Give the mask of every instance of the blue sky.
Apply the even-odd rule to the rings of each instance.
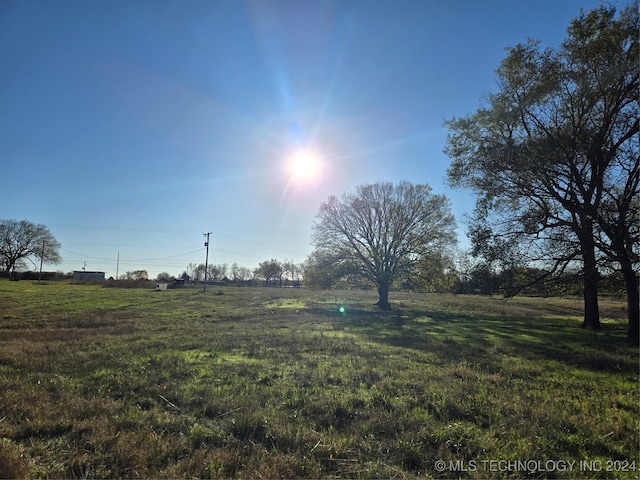
[[[209,262],[250,267],[270,258],[302,262],[311,251],[310,230],[321,202],[364,183],[405,180],[430,184],[435,193],[447,194],[458,219],[461,245],[465,246],[463,215],[472,211],[474,200],[470,193],[449,190],[444,179],[449,160],[442,152],[447,134],[442,120],[473,113],[496,87],[495,71],[507,48],[531,37],[554,49],[564,38],[571,19],[601,2],[584,0],[517,0],[237,1],[0,1],[0,219],[25,219],[48,226],[61,245],[62,263],[47,270],[100,270],[114,276],[119,253],[119,273],[145,268],[153,278],[162,270],[178,276],[191,263],[204,263],[204,232],[212,232]],[[286,160],[299,148],[310,148],[322,156],[323,168],[318,176],[306,182],[290,179]]]

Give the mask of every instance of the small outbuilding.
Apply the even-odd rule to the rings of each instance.
[[[93,271],[73,271],[73,277],[74,281],[98,280],[105,280],[105,272]]]

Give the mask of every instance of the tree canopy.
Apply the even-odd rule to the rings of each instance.
[[[285,272],[285,270],[282,263],[275,259],[271,259],[259,263],[259,267],[254,270],[254,276],[264,279],[264,280],[268,286],[272,281],[281,280],[282,276]]]
[[[574,19],[567,30],[569,36],[557,50],[540,50],[538,42],[531,40],[511,48],[497,70],[499,91],[488,98],[488,104],[469,116],[448,121],[449,134],[445,152],[453,159],[447,175],[452,186],[471,188],[478,196],[475,215],[470,230],[475,252],[491,260],[545,265],[545,270],[560,272],[573,268],[580,268],[584,281],[585,327],[600,328],[597,289],[602,265],[621,270],[625,279],[629,305],[629,335],[637,341],[638,331],[638,167],[639,89],[638,10],[630,5],[616,16],[616,8],[601,6]]]
[[[304,277],[307,283],[316,281],[325,287],[348,275],[358,275],[375,285],[379,295],[378,306],[383,309],[390,308],[388,295],[393,281],[409,277],[416,272],[416,267],[420,260],[431,255],[438,256],[456,241],[454,218],[450,211],[448,199],[442,195],[433,195],[428,185],[415,185],[405,181],[396,184],[378,183],[356,187],[355,193],[346,193],[340,198],[332,196],[321,205],[313,231],[314,252],[308,259]]]
[[[30,222],[26,220],[19,221],[13,220],[0,220],[0,259],[4,271],[13,273],[16,269],[25,267],[27,259],[35,265],[34,259],[41,260],[45,263],[56,264],[61,260],[58,251],[60,245],[46,226]]]

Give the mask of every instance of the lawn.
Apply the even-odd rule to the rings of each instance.
[[[640,467],[639,444],[640,419],[638,348],[626,345],[625,303],[613,300],[602,300],[603,330],[596,333],[580,329],[581,305],[578,299],[517,298],[507,301],[488,297],[401,293],[391,293],[392,312],[375,310],[375,293],[355,291],[310,292],[303,289],[213,287],[208,290],[180,289],[161,292],[53,282],[45,285],[0,280],[0,473],[7,477],[54,478],[578,478],[637,478]]]

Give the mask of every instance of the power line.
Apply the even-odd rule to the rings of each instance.
[[[182,246],[170,245],[165,246],[161,245],[136,245],[117,243],[96,243],[76,242],[72,242],[62,241],[66,245],[73,245],[92,246],[109,247],[132,248],[143,248],[166,249],[181,249],[188,248],[190,247]]]
[[[127,259],[129,263],[132,262],[151,262],[174,258],[175,258],[192,254],[197,253],[202,251],[202,248],[192,251],[174,255],[164,257],[152,258],[140,258],[130,257]],[[115,261],[111,258],[101,257],[96,257],[60,248],[61,251],[73,254],[81,257],[86,258],[97,260],[109,261],[110,262]],[[122,263],[127,263],[126,261]]]
[[[108,226],[102,225],[100,226],[84,225],[54,224],[49,224],[50,228],[74,230],[113,231],[135,232],[144,233],[171,233],[192,234],[196,232],[195,230],[187,230],[163,228],[136,227],[118,226]]]
[[[75,255],[85,258],[93,259],[95,260],[112,261],[112,259],[111,258],[99,257],[90,256],[88,255],[60,248],[61,251]]]
[[[137,259],[133,258],[130,260],[134,260],[142,262],[150,262],[157,261],[174,258],[188,255],[200,252],[202,251],[201,247],[200,249],[188,252],[170,256],[156,258],[148,259]]]

